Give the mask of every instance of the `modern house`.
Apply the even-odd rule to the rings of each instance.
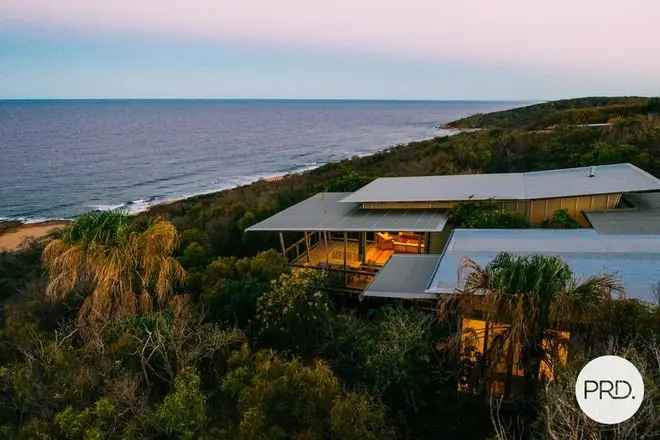
[[[584,245],[602,242],[598,234],[628,232],[660,234],[660,227],[655,219],[660,217],[660,198],[647,197],[648,192],[660,191],[660,180],[630,163],[519,173],[379,178],[352,193],[320,193],[252,226],[247,231],[279,232],[282,253],[292,264],[341,271],[346,275],[347,287],[363,290],[366,297],[392,297],[412,299],[432,299],[457,287],[455,276],[440,283],[435,275],[441,265],[443,278],[458,268],[458,263],[447,270],[449,259],[472,258],[485,262],[479,255],[493,256],[500,251],[540,253],[556,253],[570,259],[571,245],[575,252],[588,249]],[[572,231],[551,230],[471,231],[453,231],[448,223],[448,211],[457,203],[492,201],[506,209],[526,215],[532,224],[540,224],[551,218],[557,210],[564,209],[583,226],[597,228]],[[600,248],[601,259],[611,254],[612,249],[629,249],[622,244],[633,240],[610,238],[611,244]],[[604,264],[591,269],[608,269],[608,264]],[[646,256],[651,252],[647,245],[642,253]]]
[[[293,265],[322,268],[343,273],[346,286],[360,293],[360,298],[398,299],[436,304],[439,298],[449,299],[462,289],[474,263],[485,266],[502,252],[518,255],[548,255],[560,257],[569,265],[575,276],[582,279],[601,274],[613,275],[621,284],[627,297],[650,303],[658,302],[660,295],[660,180],[630,163],[523,173],[390,178],[380,178],[352,193],[320,193],[253,226],[247,230],[278,232],[283,253]],[[473,311],[461,312],[457,318],[461,360],[474,367],[458,389],[471,392],[484,385],[491,392],[508,398],[522,388],[524,372],[520,365],[521,343],[509,340],[504,345],[504,352],[495,355],[493,376],[484,378],[481,359],[493,355],[493,347],[505,340],[510,324],[488,320],[479,310],[485,306],[478,300]],[[525,215],[534,226],[552,218],[556,210],[565,209],[582,227],[578,229],[454,229],[448,223],[449,210],[457,203],[492,201],[505,209]],[[567,329],[557,329],[542,343],[552,349],[560,362],[566,362],[571,334]],[[538,375],[548,378],[553,377],[554,367],[543,362]]]
[[[622,234],[603,234],[593,229],[454,229],[442,254],[435,255],[394,256],[365,291],[363,296],[409,299],[436,299],[441,295],[451,295],[462,288],[470,272],[468,260],[484,266],[502,252],[520,256],[539,254],[559,257],[568,264],[576,277],[582,279],[601,274],[611,274],[621,283],[626,296],[650,303],[656,302],[655,291],[660,288],[660,235]]]

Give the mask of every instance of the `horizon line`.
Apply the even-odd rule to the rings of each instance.
[[[381,102],[385,101],[420,102],[535,102],[548,101],[552,99],[534,99],[530,98],[522,99],[470,99],[448,98],[358,98],[354,97],[344,98],[313,98],[247,97],[232,98],[228,97],[83,97],[79,98],[75,97],[0,97],[0,101],[148,101],[246,101],[368,101]],[[562,99],[574,99],[572,98],[559,98]]]

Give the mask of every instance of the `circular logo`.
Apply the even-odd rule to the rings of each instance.
[[[621,357],[608,355],[599,357],[586,364],[579,374],[575,386],[576,398],[581,409],[590,419],[603,424],[617,424],[629,419],[637,412],[641,405],[644,395],[644,386],[642,377],[638,369],[629,361]]]

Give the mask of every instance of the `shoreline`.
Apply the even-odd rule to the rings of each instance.
[[[0,229],[0,252],[12,252],[17,251],[23,248],[28,244],[33,241],[42,239],[51,233],[68,225],[72,220],[49,220],[37,223],[28,223],[12,222],[8,221],[4,222],[0,222],[0,227],[5,226],[5,228]]]
[[[105,211],[116,209],[126,209],[130,215],[136,215],[150,211],[161,206],[165,206],[197,197],[215,194],[254,184],[263,181],[271,183],[279,182],[292,175],[303,174],[320,168],[326,165],[343,161],[355,157],[366,157],[381,153],[401,145],[405,145],[415,142],[422,142],[440,137],[453,136],[465,132],[474,131],[470,129],[448,128],[439,126],[435,128],[439,131],[437,135],[409,141],[404,143],[389,146],[366,153],[357,153],[346,158],[313,165],[285,172],[277,172],[270,174],[256,175],[253,179],[237,184],[192,194],[188,194],[161,199],[152,204],[142,199],[115,205],[106,205],[118,207],[111,209],[91,209],[86,212]],[[3,229],[4,224],[16,224],[16,228],[35,226],[47,226],[53,223],[67,224],[73,221],[77,216],[69,218],[8,218],[4,217],[0,218],[0,238],[6,233]],[[130,210],[131,205],[140,205],[137,209]]]

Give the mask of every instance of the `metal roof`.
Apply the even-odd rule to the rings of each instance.
[[[495,199],[504,200],[520,200],[642,191],[660,190],[660,180],[648,173],[631,164],[620,164],[520,173],[486,174],[381,178],[375,180],[342,200],[347,203],[394,202],[450,201]],[[593,170],[593,177],[589,176]]]
[[[393,256],[378,274],[362,295],[369,297],[412,299],[435,299],[436,295],[425,291],[433,274],[434,269],[441,255],[428,254],[416,255],[397,254]]]
[[[631,209],[611,210],[584,213],[592,225],[600,234],[660,234],[660,193],[643,193],[641,194],[630,194],[625,196],[626,200],[634,204],[635,208]]]
[[[627,297],[639,299],[648,302],[654,302],[653,289],[660,284],[660,235],[602,235],[591,229],[563,230],[535,229],[501,230],[471,229],[457,229],[453,233],[428,287],[427,293],[453,293],[457,288],[461,288],[468,274],[464,264],[468,258],[483,266],[487,264],[500,252],[507,252],[516,255],[530,255],[537,254],[557,256],[563,259],[571,268],[577,279],[584,279],[594,275],[607,274],[615,276],[624,287]]]
[[[355,231],[359,232],[370,231],[393,232],[437,232],[443,229],[447,221],[447,215],[444,211],[396,210],[366,210],[360,208],[359,204],[338,203],[350,193],[319,193],[248,228],[247,231]]]

